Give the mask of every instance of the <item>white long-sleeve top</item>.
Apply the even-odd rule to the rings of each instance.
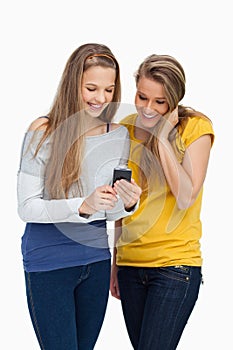
[[[85,140],[85,153],[82,169],[81,178],[83,193],[81,197],[74,196],[75,183],[70,189],[68,199],[49,199],[45,190],[45,171],[47,163],[50,159],[51,145],[51,138],[46,139],[40,149],[36,157],[34,155],[37,146],[43,134],[43,131],[28,131],[25,135],[22,147],[20,165],[18,173],[17,189],[18,201],[18,212],[21,219],[26,222],[47,223],[70,222],[81,222],[85,223],[97,220],[104,220],[113,221],[131,215],[133,211],[129,212],[125,211],[122,200],[119,198],[115,208],[109,211],[99,211],[89,216],[88,220],[78,215],[78,209],[87,196],[94,191],[96,187],[107,184],[111,184],[114,167],[125,164],[126,166],[129,153],[130,143],[128,131],[123,125],[104,134],[96,136],[87,136]],[[33,142],[30,141],[33,136]]]

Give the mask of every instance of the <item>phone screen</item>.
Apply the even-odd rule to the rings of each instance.
[[[130,182],[131,182],[131,177],[132,173],[131,169],[127,168],[114,168],[113,174],[113,178],[112,185],[114,185],[115,181],[122,179],[124,179]]]

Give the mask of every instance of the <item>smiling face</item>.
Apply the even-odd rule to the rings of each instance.
[[[86,112],[93,117],[99,117],[103,111],[108,105],[112,101],[114,93],[115,85],[116,73],[115,69],[98,66],[92,66],[86,70],[83,74],[82,85],[82,95]]]
[[[135,99],[135,103],[138,114],[138,120],[139,126],[141,125],[145,129],[150,129],[154,127],[158,122],[161,118],[167,112],[169,108],[168,103],[165,96],[164,88],[162,84],[155,81],[142,76],[138,81],[137,85],[137,89]]]

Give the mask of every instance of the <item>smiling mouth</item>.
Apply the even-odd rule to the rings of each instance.
[[[143,113],[141,114],[147,119],[152,119],[160,116],[158,115],[160,114],[154,114],[156,115],[152,114],[154,115]]]
[[[98,112],[102,110],[104,106],[105,105],[100,104],[102,105],[96,104],[88,103],[89,106],[92,111],[97,111]]]

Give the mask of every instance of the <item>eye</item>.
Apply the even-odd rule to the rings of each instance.
[[[113,92],[113,89],[106,89],[106,92],[111,93]]]
[[[165,103],[165,101],[157,100],[156,99],[156,103],[161,105]]]
[[[88,88],[87,86],[87,90],[91,92],[95,91],[97,89],[93,88]]]
[[[140,100],[146,100],[147,98],[139,94],[138,96]]]

